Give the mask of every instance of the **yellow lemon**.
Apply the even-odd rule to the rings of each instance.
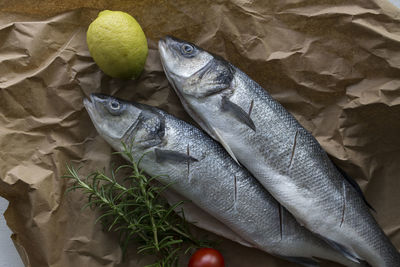
[[[130,78],[134,79],[138,77],[142,71],[148,54],[148,47],[146,38],[142,29],[136,20],[130,15],[124,12],[104,10],[98,14],[98,16],[90,25],[87,32],[87,42],[90,53],[96,63],[107,75],[118,78]]]

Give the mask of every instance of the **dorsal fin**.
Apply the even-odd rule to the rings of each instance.
[[[368,207],[375,212],[377,211],[367,202],[367,201],[360,187],[356,181],[349,176],[339,167],[334,163],[333,164],[340,173],[349,183],[356,191],[363,200]]]

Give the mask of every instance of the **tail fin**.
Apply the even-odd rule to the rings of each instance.
[[[327,243],[333,248],[337,251],[339,252],[345,257],[351,261],[357,264],[359,265],[357,266],[368,266],[358,254],[357,256],[357,253],[351,249],[332,240],[318,234],[317,234],[319,237]]]

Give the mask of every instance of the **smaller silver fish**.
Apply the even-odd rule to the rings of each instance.
[[[338,262],[348,266],[360,266],[360,264],[351,261],[332,248],[325,242],[298,224],[291,214],[286,211],[257,181],[249,172],[237,165],[221,146],[199,129],[172,116],[161,110],[146,105],[135,103],[130,103],[108,96],[96,94],[92,94],[90,100],[85,99],[84,104],[99,134],[117,151],[123,151],[122,141],[126,144],[132,144],[132,153],[137,160],[142,156],[140,167],[151,176],[159,176],[159,181],[165,184],[171,184],[171,188],[186,198],[191,200],[201,209],[222,223],[247,244],[272,254],[306,266],[317,266],[318,264],[314,257],[326,259]]]

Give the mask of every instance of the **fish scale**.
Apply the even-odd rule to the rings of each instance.
[[[189,144],[191,156],[200,160],[190,164],[190,179],[186,179],[187,169],[185,164],[176,164],[155,168],[154,160],[142,160],[142,168],[151,175],[158,175],[162,173],[171,173],[172,180],[160,180],[165,183],[173,183],[173,188],[184,196],[192,200],[209,213],[225,223],[244,239],[270,253],[280,255],[283,250],[290,251],[297,241],[311,247],[315,246],[314,242],[322,244],[320,240],[313,240],[313,236],[307,236],[305,229],[300,227],[289,213],[283,211],[286,226],[289,230],[286,234],[291,233],[289,240],[295,240],[294,244],[281,239],[278,204],[271,196],[267,195],[265,190],[244,170],[240,168],[233,162],[222,148],[206,137],[204,133],[164,113],[166,128],[166,145],[162,148],[185,153]],[[204,183],[203,177],[214,179],[219,178],[220,181]],[[299,257],[305,252],[296,251],[295,257]],[[136,149],[135,152],[138,157],[141,151]],[[235,202],[235,191],[239,200]],[[255,226],[254,222],[265,222]],[[245,203],[256,203],[251,206]],[[235,190],[235,176],[237,185]],[[186,184],[181,180],[188,180]],[[193,188],[198,189],[193,192]]]
[[[141,158],[140,168],[152,176],[157,176],[159,181],[165,184],[169,184],[172,189],[184,197],[192,201],[203,210],[222,223],[242,239],[253,246],[272,254],[308,266],[318,266],[313,257],[323,258],[342,263],[348,266],[360,266],[360,264],[352,262],[333,249],[325,242],[298,224],[291,214],[276,201],[248,171],[236,164],[223,148],[199,129],[172,116],[158,109],[140,104],[133,104],[102,95],[91,95],[91,101],[85,100],[85,106],[98,132],[116,151],[123,151],[121,140],[130,145],[135,160]],[[114,111],[109,115],[109,103],[119,101],[121,111]],[[113,131],[125,133],[117,136]]]
[[[267,130],[254,133],[248,129],[242,136],[243,143],[237,140],[238,134],[231,147],[239,161],[251,171],[255,170],[255,175],[262,184],[303,224],[312,231],[346,246],[360,258],[365,259],[374,266],[400,266],[398,254],[369,213],[368,209],[361,199],[335,168],[316,140],[303,128],[294,119],[283,107],[271,98],[259,93],[252,95],[251,90],[247,90],[243,83],[249,82],[249,78],[238,69],[236,74],[243,84],[235,92],[239,93],[237,99],[245,99],[244,95],[247,93],[247,98],[258,98],[253,108],[253,120],[256,126],[264,125]],[[269,148],[268,156],[262,158],[263,153],[252,153],[263,160],[256,160],[241,156],[244,147],[250,147],[260,143]],[[290,161],[289,155],[293,148],[293,142],[287,142],[295,136],[298,131],[297,142],[291,168],[287,168]],[[344,214],[345,221],[341,223],[343,210],[342,189],[343,183],[347,189],[346,208]],[[276,183],[285,176],[289,190]],[[252,90],[265,92],[260,86],[252,86]],[[226,138],[226,142],[233,143],[232,139]]]
[[[252,80],[243,72],[226,61],[190,43],[171,37],[167,37],[159,41],[161,61],[166,75],[187,111],[200,126],[216,140],[220,142],[230,155],[252,173],[255,178],[303,225],[349,256],[361,259],[376,267],[400,267],[400,255],[370,213],[366,202],[357,184],[349,182],[332,163],[315,138],[305,129],[298,122],[284,107],[271,97],[262,87]],[[179,53],[180,48],[183,44],[192,46],[191,54]],[[253,103],[251,114],[244,117],[251,103]],[[221,79],[222,74],[230,76]],[[209,75],[198,75],[205,72]]]

